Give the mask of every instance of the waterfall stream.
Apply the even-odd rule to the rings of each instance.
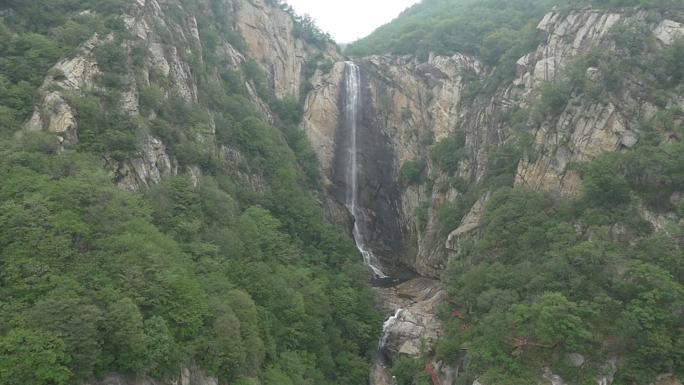
[[[359,170],[358,163],[357,132],[358,112],[361,101],[360,70],[358,66],[352,62],[346,62],[346,86],[345,117],[346,131],[348,135],[349,147],[348,147],[346,183],[347,186],[345,198],[345,205],[350,212],[354,220],[353,235],[357,248],[362,255],[365,263],[371,270],[375,279],[385,279],[389,277],[382,271],[378,259],[366,245],[366,238],[365,227],[362,209],[358,203],[359,190],[358,181],[358,176]]]
[[[346,156],[347,162],[345,180],[346,178],[345,204],[354,219],[353,232],[353,237],[357,247],[363,258],[364,262],[372,272],[374,280],[386,280],[390,277],[383,272],[377,257],[369,248],[366,243],[367,237],[367,228],[363,208],[359,203],[359,185],[358,142],[357,129],[359,118],[358,114],[362,101],[360,69],[354,62],[346,62],[345,121],[348,145]],[[404,309],[398,309],[394,315],[387,319],[383,325],[383,331],[378,346],[378,353],[376,357],[376,366],[383,372],[386,379],[384,383],[389,385],[396,383],[389,371],[385,358],[384,352],[389,334],[388,331],[398,320]],[[381,385],[380,381],[373,385]]]

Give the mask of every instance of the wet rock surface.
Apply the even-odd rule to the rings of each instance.
[[[443,303],[446,296],[446,291],[438,280],[420,277],[411,279],[392,287],[375,287],[375,302],[377,308],[392,319],[386,323],[382,344],[378,353],[378,358],[371,374],[371,384],[377,385],[392,384],[392,377],[388,370],[392,363],[402,356],[417,357],[424,351],[429,352],[441,333],[442,327],[441,323],[437,316],[438,306]]]

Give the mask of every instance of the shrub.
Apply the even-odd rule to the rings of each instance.
[[[13,329],[7,335],[0,337],[0,385],[26,384],[31,385],[66,385],[70,383],[71,373],[66,366],[70,360],[65,348],[64,342],[53,333],[40,332],[18,329]]]
[[[571,89],[569,85],[564,83],[547,83],[542,87],[539,101],[535,106],[536,110],[535,111],[538,123],[547,118],[556,116],[562,112],[570,99],[571,93]]]
[[[422,183],[423,179],[424,172],[426,167],[426,162],[423,160],[416,160],[414,161],[408,161],[404,163],[401,167],[399,174],[399,181],[405,186]]]
[[[270,102],[273,97],[271,89],[268,86],[268,80],[263,70],[258,62],[252,59],[243,64],[243,69],[245,73],[246,78],[252,82],[254,86],[259,97],[266,102]]]
[[[445,171],[451,174],[457,170],[459,163],[465,156],[464,148],[465,144],[465,134],[461,132],[453,136],[443,139],[432,147],[432,159]]]
[[[418,377],[423,371],[423,364],[417,359],[406,357],[401,357],[393,364],[392,373],[396,378],[398,385],[413,385]],[[421,385],[423,382],[419,382]]]
[[[679,39],[665,50],[664,56],[665,58],[663,69],[665,70],[664,83],[670,87],[676,86],[684,82],[684,66],[681,64],[684,63],[684,39]]]
[[[153,84],[146,87],[141,88],[139,95],[139,100],[142,111],[147,112],[156,111],[160,109],[163,104],[165,100],[164,91],[159,87]]]
[[[623,174],[622,167],[622,160],[617,156],[611,156],[610,155],[602,157],[586,165],[584,176],[584,195],[586,200],[591,204],[601,207],[608,208],[622,205],[629,202],[631,198],[630,188]]]

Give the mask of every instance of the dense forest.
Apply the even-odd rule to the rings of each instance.
[[[495,70],[484,88],[490,92],[514,78],[516,60],[536,48],[543,38],[535,28],[546,12],[553,10],[567,11],[589,7],[602,8],[636,7],[655,12],[675,13],[673,17],[677,18],[676,11],[684,10],[684,3],[677,0],[474,0],[424,0],[403,12],[397,19],[375,30],[372,34],[353,43],[346,47],[345,54],[353,57],[382,54],[413,55],[425,60],[429,53],[444,55],[459,53],[475,55],[486,65]]]
[[[191,105],[172,93],[161,77],[153,80],[140,94],[141,114],[133,117],[120,110],[122,95],[144,58],[140,50],[121,43],[131,38],[120,17],[131,3],[123,0],[44,0],[39,2],[3,1],[0,10],[0,234],[0,385],[60,385],[78,383],[113,372],[147,375],[162,379],[176,377],[182,367],[197,365],[207,373],[232,384],[363,384],[382,323],[373,308],[367,278],[351,240],[326,221],[311,192],[319,189],[320,177],[315,157],[298,127],[301,111],[296,101],[276,99],[264,83],[264,75],[252,61],[240,71],[223,70],[220,84],[211,84],[210,76],[220,64],[207,43],[203,62],[195,61],[193,72],[201,86],[200,102]],[[60,58],[73,56],[80,44],[95,34],[113,37],[95,52],[102,74],[90,92],[70,96],[79,126],[79,144],[62,146],[51,133],[19,131],[32,112],[36,92],[49,70]],[[137,194],[116,189],[102,156],[124,161],[138,152],[141,134],[147,132],[163,139],[181,169],[198,164],[203,174],[197,182],[185,171]],[[242,170],[259,170],[266,186],[256,192],[237,179],[234,166],[221,161],[209,147],[199,142],[197,133],[206,130],[211,117],[216,123],[217,142],[238,149],[244,156]],[[245,48],[229,25],[230,9],[211,14],[198,2],[187,0],[182,4],[196,12],[206,41],[225,39]],[[251,81],[278,116],[271,125],[248,99],[244,82]],[[212,20],[218,14],[226,19]]]
[[[439,54],[452,54],[457,52],[479,56],[485,64],[494,66],[507,56],[517,59],[525,53],[536,47],[536,26],[545,13],[553,9],[566,11],[585,7],[600,8],[639,7],[652,10],[668,12],[684,9],[684,4],[678,0],[474,0],[425,0],[405,10],[397,19],[375,30],[372,34],[353,43],[346,47],[345,53],[351,56],[365,56],[376,54],[414,55],[424,58],[430,53]]]

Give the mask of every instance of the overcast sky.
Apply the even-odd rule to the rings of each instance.
[[[308,14],[316,20],[318,26],[325,31],[330,33],[338,43],[349,43],[366,36],[378,27],[392,20],[405,9],[420,0],[286,0],[300,15]]]

